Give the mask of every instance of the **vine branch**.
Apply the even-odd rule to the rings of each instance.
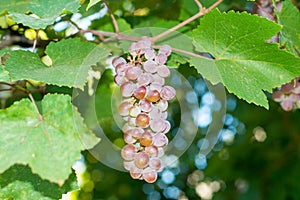
[[[119,33],[119,28],[116,20],[113,14],[106,1],[107,0],[102,0],[105,5],[107,8],[110,16],[112,20],[113,25],[116,33]]]
[[[209,12],[220,4],[223,0],[219,0],[213,4],[213,5],[206,9],[207,8],[202,7],[202,5],[199,1],[195,0],[200,9],[200,11],[198,13],[184,21],[168,30],[158,35],[151,38],[151,40],[153,43],[157,40],[171,33],[188,24],[198,18],[204,15]]]

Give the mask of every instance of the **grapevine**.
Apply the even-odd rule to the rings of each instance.
[[[143,179],[147,182],[152,183],[156,181],[158,172],[162,171],[163,164],[160,158],[164,155],[164,148],[168,143],[168,137],[164,134],[168,133],[171,127],[170,122],[167,121],[167,115],[168,101],[173,99],[177,93],[172,86],[165,85],[165,78],[170,76],[170,69],[165,65],[168,57],[171,53],[171,47],[167,45],[160,47],[157,53],[151,46],[151,42],[148,38],[144,38],[139,41],[132,43],[129,48],[128,62],[122,57],[115,58],[112,63],[115,68],[115,83],[120,86],[120,90],[122,95],[122,99],[118,109],[119,113],[126,122],[122,129],[124,133],[124,139],[127,145],[122,148],[121,153],[124,163],[125,169],[129,171],[132,178],[137,179]]]

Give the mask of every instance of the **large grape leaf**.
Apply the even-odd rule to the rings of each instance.
[[[28,6],[29,2],[28,0],[1,0],[0,9],[0,14],[3,11],[10,11],[15,12],[24,13],[29,10]],[[33,2],[37,0],[35,0],[30,1]]]
[[[299,11],[293,4],[290,0],[285,0],[287,1],[283,1],[281,11],[277,14],[278,22],[279,24],[283,25],[283,28],[281,32],[280,39],[282,44],[285,45],[285,43],[287,47],[292,53],[295,48],[299,53],[300,49],[300,13]]]
[[[204,77],[214,84],[220,82],[224,84],[229,91],[248,102],[268,108],[268,102],[263,90],[271,92],[273,88],[281,85],[300,75],[300,60],[292,55],[284,51],[279,49],[278,45],[264,42],[280,31],[280,26],[264,18],[246,13],[237,13],[233,11],[226,13],[221,13],[216,9],[209,13],[201,20],[201,24],[197,29],[193,31],[196,49],[202,52],[208,52],[216,59],[208,59],[196,57],[192,57],[190,61]]]
[[[34,200],[54,200],[54,199],[47,197],[43,196],[42,194],[37,191],[35,191],[31,184],[27,182],[17,181],[15,181],[3,188],[0,188],[0,199],[9,200],[23,200],[27,199]]]
[[[23,4],[23,11],[26,8],[32,12],[35,16],[25,14],[18,12],[22,10],[18,9],[10,8],[11,7],[6,8],[13,17],[13,20],[17,22],[17,23],[21,23],[27,26],[31,27],[35,29],[44,29],[49,25],[51,25],[60,14],[65,10],[72,12],[76,12],[80,6],[79,4],[79,0],[50,0],[52,1],[46,0],[37,0],[28,2],[27,0],[22,0],[24,1],[19,1],[19,3]]]
[[[69,191],[78,189],[78,187],[75,173],[70,174],[72,175],[65,181],[64,185],[60,187],[59,185],[50,182],[46,180],[41,179],[38,175],[32,173],[31,169],[27,166],[19,165],[15,165],[10,168],[0,175],[0,188],[2,188],[2,192],[0,194],[0,199],[2,199],[1,197],[7,197],[3,194],[6,194],[14,197],[14,199],[22,199],[20,200],[28,199],[32,200],[32,198],[17,198],[19,194],[24,193],[23,195],[32,193],[37,195],[37,197],[48,197],[52,199],[60,199],[63,194]],[[19,184],[16,184],[16,182],[28,185],[29,186],[25,188],[19,187]],[[8,192],[3,192],[4,190]],[[7,189],[11,188],[12,190]]]
[[[44,64],[38,56],[37,54],[27,51],[19,50],[10,52],[11,56],[12,57],[5,62],[5,69],[8,70],[11,77],[16,80],[30,79],[56,85],[80,88],[82,88],[87,80],[88,72],[91,66],[95,64],[100,60],[108,55],[108,51],[92,43],[79,41],[81,40],[77,38],[75,39],[68,39],[55,43],[53,42],[48,45],[45,52],[52,59],[52,65],[49,67]]]
[[[71,105],[71,96],[54,94],[45,96],[41,103],[42,113],[44,120],[41,121],[33,105],[28,99],[24,99],[19,102],[14,103],[12,106],[5,110],[0,110],[0,161],[0,174],[11,166],[17,163],[22,164],[28,164],[32,169],[33,173],[37,173],[41,178],[46,179],[61,185],[71,172],[71,167],[75,160],[80,158],[80,151],[93,147],[100,140],[86,128],[80,115]]]
[[[9,78],[8,72],[5,70],[4,69],[2,65],[0,65],[0,81],[5,82],[9,82],[10,81]]]

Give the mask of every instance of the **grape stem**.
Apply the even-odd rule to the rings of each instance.
[[[35,49],[37,44],[38,38],[39,30],[36,31],[36,36],[34,40],[32,50],[30,51],[34,52]]]
[[[36,111],[39,116],[40,121],[43,121],[44,119],[40,112],[39,111],[39,110],[31,93],[28,94],[30,99],[33,104],[34,107]]]
[[[119,28],[116,20],[113,14],[106,1],[107,0],[102,0],[103,4],[104,3],[108,10],[110,16],[112,20],[113,25],[115,30],[115,33],[119,33]]]
[[[200,11],[198,13],[184,21],[177,25],[158,35],[150,39],[153,43],[159,39],[175,31],[191,22],[200,17],[204,15],[209,12],[220,4],[223,0],[219,0],[213,4],[213,5],[206,9],[207,8],[203,7],[201,3],[197,0],[195,0],[195,1],[200,9]]]

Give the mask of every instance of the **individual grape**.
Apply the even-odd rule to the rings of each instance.
[[[158,133],[154,135],[153,138],[153,145],[157,146],[158,147],[163,147],[167,145],[168,143],[168,139],[165,134],[159,133]]]
[[[149,73],[155,73],[157,70],[157,65],[154,61],[150,60],[147,60],[144,64],[143,66],[145,71]]]
[[[156,73],[157,74],[153,74],[152,77],[152,82],[156,82],[162,85],[166,84],[165,83],[165,79],[160,76]]]
[[[125,146],[124,146],[121,151],[121,155],[124,160],[129,161],[134,160],[136,155],[136,151],[137,153],[135,146],[129,144]]]
[[[154,50],[155,49],[146,49],[145,52],[145,58],[148,60],[153,60],[155,58],[156,54]]]
[[[176,94],[176,92],[174,88],[170,86],[164,86],[162,89],[161,94],[161,98],[165,100],[170,100],[174,98]]]
[[[153,78],[151,74],[147,73],[144,73],[140,75],[137,79],[138,86],[139,85],[149,85],[153,80]]]
[[[154,170],[156,171],[160,171],[161,170],[163,166],[161,160],[158,158],[150,158],[149,163],[149,167]]]
[[[133,144],[138,140],[136,139],[129,133],[125,133],[124,135],[124,139],[125,143],[129,144]]]
[[[114,82],[119,86],[120,86],[125,83],[129,81],[128,80],[125,76],[126,75],[118,74],[114,76]]]
[[[167,111],[163,111],[165,112],[161,112],[161,118],[163,119],[167,119],[168,114]]]
[[[129,113],[130,117],[136,118],[141,112],[141,108],[137,105],[132,106],[129,110]]]
[[[142,128],[138,128],[136,127],[132,129],[131,129],[124,133],[126,134],[127,133],[131,135],[133,135],[131,136],[137,139],[139,139],[141,136],[143,132],[144,134],[144,130]]]
[[[163,147],[158,147],[158,153],[157,157],[161,157],[164,156],[164,151]]]
[[[156,119],[161,118],[161,110],[156,107],[153,107],[150,113],[149,114],[151,118],[152,119]]]
[[[112,64],[115,68],[116,67],[120,65],[125,65],[127,63],[125,59],[122,57],[117,57],[112,60]]]
[[[134,162],[136,167],[142,169],[143,169],[148,166],[149,162],[149,157],[147,153],[143,152],[138,152],[135,156]]]
[[[147,88],[146,87],[142,85],[143,86],[138,87],[134,92],[134,97],[140,100],[144,98],[145,97],[147,92]]]
[[[134,162],[135,161],[124,161],[123,164],[124,168],[129,171],[131,171],[129,170],[133,167],[135,167]]]
[[[287,111],[291,111],[292,110],[294,106],[294,102],[290,100],[285,100],[280,103],[280,104],[283,110]]]
[[[166,111],[168,107],[168,101],[167,101],[163,99],[162,99],[158,101],[156,105],[158,109],[162,111]]]
[[[133,67],[131,65],[127,64],[120,64],[115,67],[115,71],[118,75],[119,74],[123,73],[125,75],[127,70],[129,69],[127,68]]]
[[[138,67],[134,66],[127,68],[126,74],[126,78],[129,80],[135,80],[141,75],[142,71],[142,69]]]
[[[148,131],[146,131],[141,135],[140,140],[140,144],[143,146],[147,147],[151,145],[152,145],[153,141],[152,138],[152,134]]]
[[[129,112],[132,106],[133,106],[132,103],[128,102],[122,102],[119,107],[118,110],[119,114],[122,116],[128,116],[129,114]]]
[[[153,145],[145,147],[145,152],[151,157],[157,157],[158,155],[158,147],[157,147]]]
[[[162,54],[166,54],[164,55],[169,56],[171,54],[172,50],[170,46],[168,45],[164,45],[159,48],[159,52],[157,53]]]
[[[152,109],[152,104],[148,101],[146,99],[142,99],[141,101],[140,99],[139,105],[142,111],[145,112],[150,112]]]
[[[143,170],[138,168],[134,166],[130,168],[130,174],[133,179],[139,179],[143,176],[142,175]]]
[[[138,53],[137,54],[138,50],[137,43],[135,43],[135,42],[131,44],[129,48],[129,53],[134,57],[136,57]]]
[[[155,58],[155,62],[159,64],[160,65],[161,65],[165,64],[167,60],[167,56],[164,54],[158,54]]]
[[[160,98],[160,93],[156,90],[152,90],[154,91],[150,90],[147,95],[146,99],[150,102],[157,102]]]
[[[161,84],[157,82],[152,82],[154,83],[151,83],[149,87],[150,89],[150,90],[154,91],[155,90],[159,92],[161,91],[162,87],[162,85]]]
[[[127,121],[130,126],[136,126],[137,124],[136,123],[136,119],[137,118],[128,116],[127,119],[123,119],[126,121]]]
[[[157,68],[157,74],[161,77],[165,78],[170,76],[170,71],[168,67],[164,65],[160,66]]]
[[[150,122],[150,128],[155,132],[161,132],[166,129],[166,125],[165,120],[164,120],[160,118],[152,120]]]
[[[169,121],[165,120],[165,128],[162,133],[164,133],[164,134],[169,132],[171,128],[171,125]]]
[[[151,169],[151,168],[147,168],[143,171],[142,176],[142,177],[146,182],[150,183],[154,183],[157,179],[157,172]]]
[[[150,118],[147,114],[143,113],[139,114],[136,118],[136,125],[140,127],[141,128],[147,128],[149,126]]]
[[[121,85],[121,93],[123,97],[128,97],[132,96],[133,93],[136,87],[136,86],[133,82],[129,81]]]

